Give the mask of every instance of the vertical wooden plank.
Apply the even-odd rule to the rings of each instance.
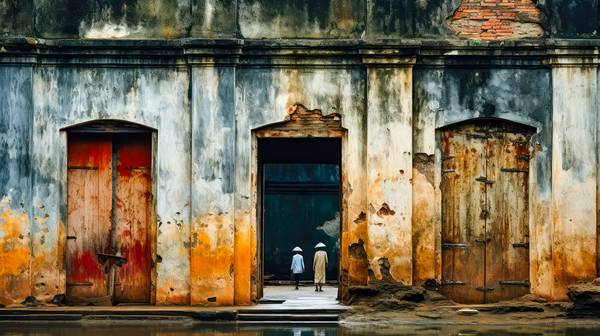
[[[112,253],[110,241],[112,194],[112,174],[111,161],[112,145],[109,139],[100,135],[69,135],[68,154],[67,201],[67,300],[71,302],[85,301],[89,299],[107,295],[107,287],[104,267],[98,262],[96,253]]]
[[[488,218],[486,228],[486,235],[489,240],[486,252],[486,282],[493,290],[487,293],[486,302],[495,302],[520,296],[529,293],[529,261],[528,194],[529,148],[527,135],[517,131],[496,129],[491,132],[492,136],[488,141],[488,174],[495,182],[488,191]]]
[[[151,189],[151,141],[150,134],[129,134],[118,137],[115,142],[115,150],[117,161],[115,179],[115,201],[114,216],[115,234],[113,238],[113,245],[117,253],[127,259],[127,263],[118,269],[118,285],[115,294],[117,302],[127,302],[146,303],[150,302],[151,274],[152,268],[150,235],[152,194]]]
[[[485,177],[484,143],[473,126],[468,126],[455,131],[450,130],[442,132],[441,137],[442,167],[442,179],[441,184],[442,204],[442,293],[453,300],[466,303],[477,303],[483,301],[483,292],[477,289],[484,286],[484,245],[478,242],[484,235],[484,222],[481,218],[481,212],[485,205],[485,191],[486,183],[477,180]]]

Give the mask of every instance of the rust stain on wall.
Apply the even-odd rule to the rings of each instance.
[[[422,153],[416,153],[413,157],[413,214],[412,221],[413,243],[413,283],[416,285],[421,285],[427,280],[436,278],[435,232],[435,188],[433,183],[435,164],[433,155],[429,155]]]
[[[10,197],[4,196],[0,201],[0,303],[5,305],[19,303],[30,294],[30,274],[29,270],[30,256],[28,232],[29,221],[26,213],[21,210],[14,210],[10,208]]]
[[[222,213],[208,213],[192,221],[191,248],[191,304],[208,305],[212,304],[223,305],[234,305],[234,293],[233,278],[234,268],[233,264],[234,250],[233,235],[230,234],[231,224],[230,216]]]

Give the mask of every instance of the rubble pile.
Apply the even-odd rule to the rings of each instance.
[[[573,305],[568,311],[568,315],[575,316],[600,316],[600,277],[591,282],[573,284],[568,287],[568,296]]]
[[[430,300],[430,295],[426,289],[419,287],[406,286],[401,284],[379,283],[371,284],[367,287],[349,287],[349,303],[352,305],[358,305],[367,306],[375,309],[384,310],[412,310],[416,308],[418,304]]]

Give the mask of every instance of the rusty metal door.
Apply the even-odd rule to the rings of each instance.
[[[465,303],[495,302],[520,296],[529,293],[528,213],[528,194],[529,138],[531,131],[509,123],[489,122],[462,125],[455,128],[443,130],[440,135],[442,158],[442,292],[455,301]]]
[[[152,261],[151,257],[150,226],[152,222],[151,161],[151,138],[149,133],[125,134],[72,133],[68,139],[67,208],[67,299],[69,303],[87,302],[103,304],[123,302],[150,303]]]
[[[116,302],[145,303],[150,301],[152,259],[151,255],[150,234],[152,194],[151,189],[151,142],[149,134],[130,134],[114,139],[116,165],[115,174],[115,183],[114,222],[116,227],[113,242],[114,248],[127,262],[121,267],[117,269],[118,278],[115,295]]]
[[[111,238],[112,184],[112,169],[111,165],[112,145],[110,138],[96,135],[92,137],[76,134],[69,136],[68,159],[67,190],[67,241],[66,245],[67,281],[66,295],[69,302],[77,302],[86,301],[90,298],[100,298],[108,295],[108,287],[105,267],[98,260],[96,253],[111,253]]]

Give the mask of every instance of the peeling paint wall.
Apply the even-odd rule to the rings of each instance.
[[[368,212],[368,246],[367,251],[371,279],[411,284],[413,275],[412,248],[412,157],[412,66],[405,67],[377,67],[367,69],[367,99],[368,103],[367,114],[367,171],[368,181],[367,190]]]
[[[31,273],[29,265],[31,261],[30,243],[32,226],[30,213],[31,197],[31,159],[29,154],[31,147],[31,116],[30,112],[32,108],[31,91],[31,83],[32,67],[6,66],[0,66],[0,82],[6,83],[0,86],[0,94],[3,98],[0,102],[0,167],[0,234],[0,304],[9,304],[20,303],[26,296],[31,295]]]
[[[88,1],[66,0],[53,1],[41,0],[34,0],[34,15],[36,31],[40,37],[49,38],[77,38],[100,39],[125,38],[175,38],[187,36],[191,20],[191,0],[153,0],[149,1],[125,0],[108,2],[99,0]]]
[[[359,0],[311,0],[303,1],[239,0],[239,22],[241,35],[247,38],[359,38],[364,26],[364,2]]]
[[[32,33],[32,19],[33,0],[0,0],[0,36],[30,36]]]
[[[44,38],[82,38],[86,39],[155,38],[170,39],[186,37],[195,38],[334,38],[357,39],[406,38],[440,38],[503,39],[534,38],[544,36],[576,38],[598,38],[600,23],[598,0],[506,0],[502,1],[462,0],[326,0],[286,1],[260,0],[153,0],[149,1],[129,0],[101,1],[50,0],[0,0],[0,36],[32,36]]]
[[[596,117],[598,109],[597,100],[597,69],[590,67],[564,67],[559,65],[553,68],[552,76],[553,92],[553,112],[552,125],[553,129],[552,170],[552,263],[554,278],[553,298],[566,298],[566,286],[580,280],[593,280],[597,277],[596,260],[596,243],[597,231],[596,205],[597,162]]]
[[[231,67],[206,66],[192,68],[192,214],[190,247],[191,251],[191,304],[200,304],[234,305],[234,254],[235,250],[234,201],[235,102],[234,97],[235,69]]]
[[[157,274],[156,304],[189,304],[190,290],[189,286],[190,188],[190,128],[187,71],[174,69],[135,69],[56,67],[43,67],[35,70],[33,77],[34,86],[32,166],[33,170],[33,254],[36,261],[31,265],[35,283],[45,282],[44,290],[36,288],[37,299],[46,299],[65,292],[63,256],[64,236],[66,221],[66,176],[65,172],[66,138],[58,129],[89,120],[104,118],[128,120],[159,129],[156,153],[156,180],[157,256],[153,256]]]

